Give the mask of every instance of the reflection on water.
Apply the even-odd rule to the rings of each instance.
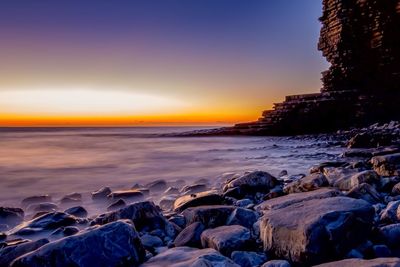
[[[158,137],[154,134],[190,130],[179,128],[55,128],[31,129],[3,129],[0,132],[0,205],[19,203],[24,196],[47,193],[57,196],[73,192],[89,192],[104,186],[115,188],[128,188],[136,183],[144,183],[157,179],[164,179],[168,181],[183,179],[189,183],[202,178],[212,179],[226,172],[235,172],[255,169],[266,170],[275,175],[285,168],[291,174],[305,173],[312,164],[335,159],[342,152],[342,148],[327,146],[323,141],[270,137],[192,137],[188,138]]]

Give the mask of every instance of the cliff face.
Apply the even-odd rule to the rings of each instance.
[[[400,0],[323,0],[323,13],[320,19],[322,26],[318,48],[331,65],[329,69],[322,73],[323,86],[321,93],[315,94],[288,96],[284,102],[275,104],[273,110],[264,111],[262,116],[258,121],[236,125],[230,132],[241,134],[276,134],[278,135],[327,132],[352,126],[361,126],[366,124],[394,119],[400,119],[400,110],[398,106],[400,102]]]

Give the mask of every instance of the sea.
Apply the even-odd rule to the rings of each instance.
[[[267,171],[276,176],[285,169],[290,175],[307,174],[311,166],[326,161],[338,160],[344,148],[334,141],[315,137],[246,137],[242,136],[230,137],[180,137],[173,134],[208,128],[203,127],[126,127],[124,128],[0,128],[0,206],[18,206],[23,198],[34,195],[47,194],[56,199],[70,193],[77,192],[85,195],[104,186],[108,186],[115,190],[129,189],[136,184],[142,184],[161,179],[171,183],[178,180],[183,180],[188,184],[207,181],[212,183],[229,174],[255,170]]]

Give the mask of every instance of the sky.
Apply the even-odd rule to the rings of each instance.
[[[320,25],[318,18],[322,12],[322,1],[314,0],[88,0],[40,0],[0,1],[0,126],[89,125],[160,125],[229,124],[257,119],[263,110],[271,108],[273,103],[282,101],[285,95],[318,92],[321,86],[320,73],[328,67],[317,47]]]

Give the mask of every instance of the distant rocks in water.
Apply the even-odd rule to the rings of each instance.
[[[36,241],[28,241],[13,245],[10,245],[3,248],[0,248],[0,266],[4,266],[5,267],[10,265],[13,260],[23,255],[36,250],[37,249],[50,242],[49,241],[48,239],[40,239]]]
[[[76,207],[72,207],[64,211],[65,213],[78,217],[87,217],[88,213],[86,209],[81,206],[74,206]]]
[[[221,195],[216,191],[204,191],[206,192],[193,193],[177,198],[174,203],[173,209],[176,211],[180,212],[190,207],[209,205],[221,205],[223,201],[223,199]]]
[[[143,200],[144,198],[144,194],[140,191],[137,189],[132,189],[130,190],[125,190],[115,191],[111,192],[108,196],[108,198],[113,199],[123,199],[128,201],[133,200]]]
[[[104,187],[100,189],[91,193],[92,199],[95,200],[105,200],[110,193],[112,192],[110,188],[108,187]]]
[[[39,196],[34,196],[28,197],[22,200],[21,204],[23,207],[27,207],[30,204],[36,204],[46,202],[52,202],[52,198],[48,195],[37,195]]]
[[[108,206],[107,209],[109,211],[117,210],[122,208],[126,206],[127,205],[125,201],[123,199],[119,199],[117,200]]]
[[[208,188],[206,184],[195,184],[193,185],[188,185],[183,187],[180,192],[185,195],[192,194],[194,194],[202,192],[207,190]]]
[[[82,201],[82,195],[79,193],[73,193],[66,195],[60,200],[60,204],[63,205],[73,205],[80,204]]]
[[[154,181],[145,185],[144,187],[149,189],[152,192],[158,192],[163,191],[167,188],[167,184],[166,181],[162,180],[158,180]]]
[[[177,247],[184,246],[192,247],[201,248],[201,235],[204,230],[205,230],[205,226],[202,223],[198,222],[194,222],[182,230],[177,236],[174,241],[174,245]]]
[[[28,205],[29,206],[25,209],[28,211],[37,212],[43,212],[41,211],[48,212],[52,212],[57,210],[58,208],[58,207],[55,203],[49,202],[46,202],[42,203],[36,203]]]
[[[22,209],[18,208],[4,207],[0,207],[0,224],[2,224],[12,227],[22,222],[24,218],[24,212]]]

